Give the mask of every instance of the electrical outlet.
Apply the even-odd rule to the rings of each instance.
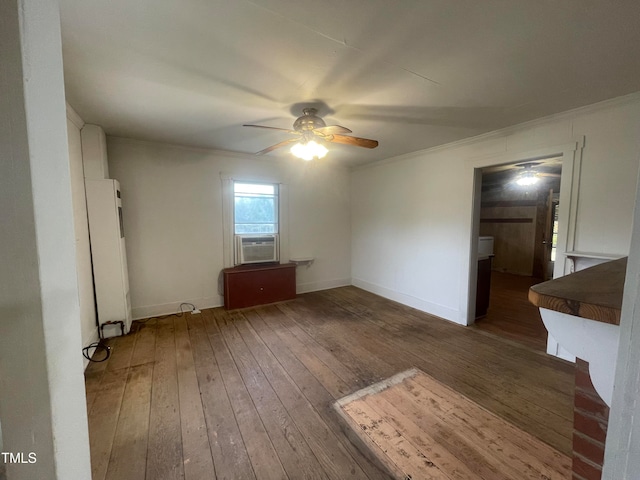
[[[194,314],[200,314],[201,312],[202,311],[197,308],[194,308],[191,312],[192,316]]]

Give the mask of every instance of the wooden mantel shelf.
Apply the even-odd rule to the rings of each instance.
[[[538,307],[584,318],[619,326],[620,320],[623,292],[627,261],[627,257],[604,263],[552,280],[532,286],[529,291],[529,301]]]

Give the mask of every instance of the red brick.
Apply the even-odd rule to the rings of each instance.
[[[590,395],[585,394],[582,391],[576,390],[575,395],[575,407],[577,409],[594,416],[606,422],[608,421],[609,411],[609,407],[598,397],[596,398]]]
[[[574,419],[573,454],[573,480],[601,480],[601,472],[604,456],[604,445],[608,423],[609,409],[600,397],[593,386],[588,369],[589,363],[581,359],[576,359],[575,380]]]
[[[588,437],[598,442],[604,443],[606,439],[607,424],[587,416],[578,411],[574,411],[574,430],[580,433],[584,436]]]
[[[587,459],[594,463],[594,464],[602,466],[604,461],[604,444],[593,441],[579,434],[574,433],[573,438],[573,451],[582,457]]]
[[[576,358],[576,360],[575,364],[576,368],[586,372],[588,372],[589,364],[588,362],[582,359],[578,358]]]
[[[576,367],[575,376],[575,383],[576,389],[581,389],[587,392],[595,392],[595,388],[593,386],[588,370],[583,370]]]
[[[576,372],[589,373],[589,365],[587,362],[579,361],[581,362],[576,362],[575,367]]]
[[[597,468],[592,465],[578,456],[574,455],[573,458],[573,472],[580,477],[584,478],[586,480],[601,480],[602,472],[600,468]]]

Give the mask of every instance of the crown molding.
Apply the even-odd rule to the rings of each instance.
[[[511,134],[550,122],[574,117],[602,110],[635,103],[640,102],[640,92],[634,93],[565,111],[489,132],[421,150],[416,151],[362,165],[352,167],[351,171],[361,170],[398,162],[436,153],[440,151],[447,150],[472,144],[496,138],[503,138]]]

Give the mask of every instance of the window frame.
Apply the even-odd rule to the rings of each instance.
[[[227,268],[235,266],[235,238],[234,207],[234,182],[245,183],[273,184],[278,186],[278,238],[280,263],[288,263],[289,253],[289,205],[288,196],[289,186],[276,177],[268,175],[247,175],[243,173],[234,173],[220,172],[221,183],[222,225],[222,240],[223,246],[222,257],[222,267]],[[221,288],[219,284],[219,292],[221,295]]]
[[[248,236],[249,237],[265,235],[279,235],[280,231],[280,205],[279,192],[280,186],[278,183],[268,182],[246,181],[240,180],[233,180],[233,231],[234,235]],[[274,193],[267,196],[273,197],[275,205],[274,206],[274,212],[275,220],[272,224],[276,227],[274,232],[253,232],[237,233],[237,227],[238,223],[236,220],[236,207],[235,203],[236,199],[236,184],[269,186],[274,188]]]

